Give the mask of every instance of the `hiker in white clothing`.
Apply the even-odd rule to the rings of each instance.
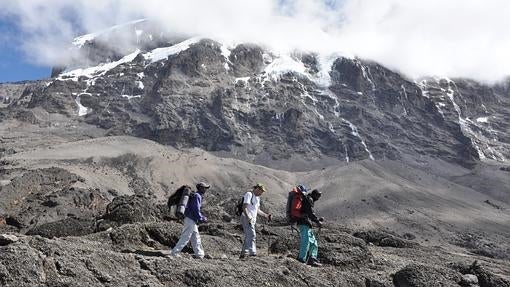
[[[247,191],[243,198],[243,204],[242,213],[240,219],[243,227],[244,235],[244,240],[240,256],[240,258],[245,258],[247,255],[252,256],[256,256],[256,235],[255,226],[258,213],[259,214],[266,218],[269,222],[271,219],[271,214],[265,213],[259,209],[260,205],[260,197],[266,190],[262,184],[258,183],[253,187],[253,191]]]

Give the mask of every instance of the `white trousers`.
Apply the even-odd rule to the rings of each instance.
[[[172,255],[174,255],[182,251],[182,250],[188,243],[191,239],[192,246],[195,256],[200,257],[204,257],[204,252],[202,247],[200,235],[198,229],[198,225],[191,219],[185,216],[184,220],[184,224],[182,232],[179,240],[175,246],[172,250]]]
[[[244,233],[244,239],[241,254],[245,254],[249,253],[251,255],[256,255],[257,252],[256,247],[256,237],[255,224],[254,222],[250,222],[244,214],[241,215],[241,221]]]

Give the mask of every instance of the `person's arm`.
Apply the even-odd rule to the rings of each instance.
[[[262,216],[266,218],[269,222],[270,221],[272,216],[271,215],[271,214],[263,212],[262,210],[258,209],[257,214]]]
[[[320,225],[321,223],[319,219],[316,215],[313,210],[312,205],[309,198],[305,198],[305,201],[303,202],[303,206],[305,213],[310,220]]]
[[[201,222],[206,222],[207,220],[207,218],[203,215],[201,211],[201,207],[202,197],[200,196],[195,196],[197,201],[197,209],[198,221]]]

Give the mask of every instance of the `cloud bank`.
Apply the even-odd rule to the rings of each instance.
[[[336,0],[158,0],[26,0],[22,1],[0,0],[0,16],[15,22],[23,32],[21,42],[27,57],[40,64],[57,65],[70,60],[68,46],[72,39],[80,34],[98,31],[114,25],[145,17],[159,24],[167,33],[192,36],[199,35],[232,42],[252,42],[262,44],[281,51],[301,50],[352,55],[377,61],[384,65],[402,72],[413,78],[428,75],[437,75],[453,77],[466,77],[489,82],[498,81],[510,74],[510,35],[506,31],[510,24],[510,1],[506,0]]]

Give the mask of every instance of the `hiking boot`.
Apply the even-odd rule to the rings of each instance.
[[[167,257],[174,258],[181,258],[182,256],[182,255],[178,253],[174,253],[172,252],[168,255],[167,256]]]
[[[245,253],[241,253],[239,257],[239,259],[245,259],[247,255]]]
[[[204,259],[204,256],[202,255],[193,255],[192,258],[195,259]]]
[[[316,259],[310,259],[307,264],[313,267],[319,267],[323,265]]]
[[[251,254],[248,255],[251,257],[255,257],[258,255],[255,253]]]

